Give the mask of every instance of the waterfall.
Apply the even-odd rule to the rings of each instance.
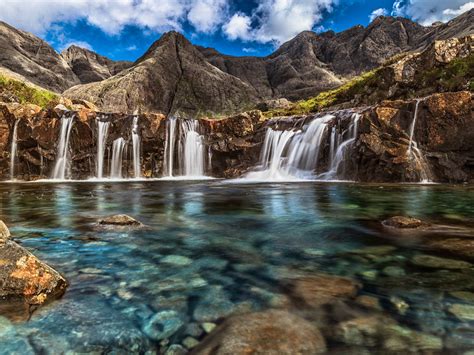
[[[110,176],[111,178],[120,179],[122,178],[122,162],[123,154],[125,146],[125,141],[123,138],[119,138],[113,141],[112,152],[111,171]]]
[[[358,122],[360,118],[360,114],[354,113],[351,117],[347,129],[339,133],[336,125],[341,121],[332,115],[326,115],[315,119],[298,131],[294,130],[278,131],[268,128],[266,134],[260,159],[260,165],[256,171],[248,173],[245,178],[251,180],[291,180],[309,178],[309,177],[327,180],[339,179],[345,176],[347,159],[358,133]],[[328,165],[328,170],[317,175],[315,171],[322,170],[319,166],[323,150],[327,147],[329,148]],[[335,123],[329,132],[330,122]]]
[[[59,143],[57,151],[56,161],[52,176],[53,180],[54,179],[64,180],[66,176],[67,171],[70,167],[69,141],[74,119],[74,116],[68,117],[63,116],[61,119],[61,123]]]
[[[199,120],[178,119],[174,117],[169,117],[167,123],[166,140],[165,144],[164,163],[164,171],[163,175],[166,177],[173,177],[176,169],[179,171],[179,176],[188,177],[203,177],[205,170],[205,148],[203,136],[199,134]],[[176,151],[176,147],[178,148],[177,153],[178,159],[175,164]]]
[[[181,130],[179,146],[179,158],[181,175],[184,176],[195,177],[204,176],[205,156],[205,147],[203,141],[203,137],[198,133],[199,127],[199,122],[196,120],[181,120]]]
[[[321,174],[320,177],[324,179],[332,180],[337,179],[346,175],[346,164],[348,155],[351,151],[350,149],[356,140],[358,132],[358,123],[360,119],[360,114],[354,113],[351,118],[351,122],[348,128],[341,133],[338,133],[336,127],[334,126],[331,136],[330,145],[330,163],[328,172]]]
[[[18,124],[20,120],[18,118],[15,122],[13,132],[12,140],[11,144],[10,163],[10,179],[14,181],[15,175],[15,165],[17,154],[17,132]]]
[[[103,178],[103,174],[104,158],[107,139],[110,122],[106,122],[98,119],[97,123],[98,125],[97,148],[97,158],[96,175],[98,179]]]
[[[422,100],[418,98],[416,101],[415,110],[412,123],[410,127],[410,138],[407,153],[408,158],[411,159],[415,166],[420,172],[420,178],[421,182],[432,182],[432,176],[430,168],[422,151],[418,147],[417,143],[414,139],[414,135],[419,109],[419,105]]]
[[[421,100],[419,99],[416,100],[415,110],[412,123],[410,129],[410,139],[409,143],[408,150],[407,154],[410,156],[412,152],[413,139],[414,135],[415,128],[418,115],[419,103],[420,105]]]
[[[165,146],[164,169],[164,176],[171,177],[173,176],[174,158],[175,152],[176,130],[177,124],[176,126],[177,121],[177,117],[169,117],[167,121],[167,126]]]
[[[138,124],[138,116],[134,116],[133,119],[132,133],[133,155],[133,159],[134,177],[136,178],[140,178],[141,176],[141,159],[140,155],[141,149],[140,143],[141,145]]]
[[[260,161],[260,166],[259,171],[251,172],[245,178],[253,180],[285,180],[300,179],[312,174],[318,165],[321,148],[325,142],[324,137],[328,127],[328,123],[335,118],[331,115],[326,115],[312,121],[309,125],[304,126],[302,131],[295,131],[291,130],[283,131],[278,131],[268,128],[265,138]]]

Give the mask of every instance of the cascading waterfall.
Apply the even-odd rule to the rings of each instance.
[[[170,116],[167,121],[167,126],[165,146],[164,170],[164,176],[171,177],[173,176],[174,158],[175,152],[176,130],[177,124],[176,126],[177,121],[176,117]]]
[[[141,176],[141,155],[140,157],[141,149],[141,144],[138,126],[138,116],[134,116],[133,119],[132,133],[133,155],[133,163],[134,177],[136,178],[140,178]]]
[[[15,175],[15,165],[17,154],[17,131],[18,125],[20,120],[19,119],[15,121],[13,132],[11,147],[10,160],[10,179],[14,181]]]
[[[313,177],[321,179],[331,180],[345,175],[345,162],[348,154],[357,136],[360,114],[354,113],[351,118],[351,122],[348,128],[340,134],[337,129],[334,125],[331,132],[327,134],[330,124],[336,117],[332,115],[327,115],[315,119],[303,127],[302,131],[289,130],[279,132],[268,127],[263,146],[258,170],[247,174],[245,178],[249,180],[295,180]],[[314,173],[318,168],[321,151],[329,141],[329,170],[315,177]]]
[[[205,173],[205,148],[203,136],[199,134],[199,120],[194,120],[178,119],[174,117],[169,117],[167,124],[167,130],[165,146],[164,173],[164,177],[175,177],[174,172],[176,169],[180,172],[178,176],[187,177],[203,177]],[[177,164],[175,163],[176,147],[178,148],[177,152],[178,158]]]
[[[70,164],[69,141],[71,132],[74,120],[74,115],[69,117],[63,116],[61,119],[61,123],[59,143],[57,151],[56,161],[52,176],[53,179],[64,180],[67,174],[67,170],[70,168]]]
[[[119,138],[115,140],[114,141],[112,147],[112,156],[110,173],[110,177],[116,179],[121,179],[122,177],[122,172],[123,154],[125,147],[125,141],[123,138]]]
[[[110,122],[102,121],[100,118],[97,122],[98,126],[97,147],[97,160],[96,173],[96,177],[100,179],[103,178],[104,162],[104,158],[108,133]]]
[[[410,138],[407,153],[408,158],[412,160],[415,166],[419,169],[421,182],[432,182],[431,172],[430,168],[422,151],[418,147],[417,143],[414,139],[414,134],[417,120],[418,116],[420,102],[422,102],[422,99],[417,99],[416,101],[415,110],[412,123],[410,127]]]
[[[205,147],[203,141],[203,137],[198,133],[199,127],[199,122],[196,120],[181,120],[181,130],[179,148],[179,158],[181,175],[186,176],[195,177],[204,176],[205,156]]]

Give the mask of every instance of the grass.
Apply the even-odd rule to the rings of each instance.
[[[278,109],[264,113],[268,117],[295,115],[306,114],[316,112],[326,108],[352,99],[356,94],[362,94],[367,91],[368,88],[376,87],[378,83],[378,78],[377,74],[380,69],[375,69],[354,78],[337,88],[319,93],[318,95],[307,100],[303,100],[296,102],[290,109]]]
[[[18,98],[19,102],[23,104],[28,103],[34,104],[44,108],[53,100],[58,98],[58,95],[54,93],[44,89],[37,88],[33,86],[28,85],[25,83],[6,76],[1,74],[0,75],[0,93],[7,93],[14,96]]]

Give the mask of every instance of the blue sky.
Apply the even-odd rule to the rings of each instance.
[[[28,7],[23,0],[2,0],[0,19],[16,27],[32,32],[49,42],[58,52],[72,44],[88,48],[116,60],[136,60],[163,33],[170,30],[181,31],[192,43],[215,48],[224,54],[265,56],[269,54],[284,42],[304,30],[322,31],[331,30],[339,32],[358,24],[367,26],[372,18],[379,14],[405,16],[426,25],[436,21],[446,21],[474,7],[474,1],[462,0],[261,0],[51,0],[30,0]]]

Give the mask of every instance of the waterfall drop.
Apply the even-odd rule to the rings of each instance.
[[[416,101],[415,110],[412,123],[410,127],[410,138],[407,153],[408,158],[411,159],[412,163],[418,169],[420,174],[420,178],[421,182],[426,183],[432,181],[432,176],[430,168],[428,163],[422,151],[418,148],[418,144],[414,139],[414,134],[418,116],[419,109],[419,105],[422,99],[417,99]]]
[[[72,128],[74,120],[74,115],[69,117],[63,116],[61,119],[61,123],[59,143],[57,151],[56,161],[52,176],[53,179],[61,180],[65,179],[71,164],[70,160],[69,145],[69,141]]]
[[[104,158],[106,145],[110,123],[99,119],[97,121],[98,126],[97,147],[97,160],[96,173],[96,177],[100,179],[103,178]]]
[[[141,144],[138,126],[138,117],[137,115],[133,117],[132,135],[133,153],[133,163],[134,177],[136,178],[140,178],[141,176],[141,155],[140,157],[141,149]]]
[[[119,138],[113,141],[112,152],[111,170],[110,177],[114,179],[122,179],[122,164],[123,154],[125,147],[125,141],[123,138]]]
[[[20,120],[18,118],[15,122],[13,132],[12,140],[11,144],[10,161],[10,179],[13,180],[15,179],[15,164],[17,156],[17,132],[18,124]]]
[[[200,178],[204,177],[205,171],[205,151],[204,138],[199,132],[199,120],[179,119],[175,117],[169,117],[167,123],[166,140],[165,145],[164,162],[163,177],[177,177]],[[178,175],[173,174],[177,169]],[[175,160],[177,155],[177,163]]]

